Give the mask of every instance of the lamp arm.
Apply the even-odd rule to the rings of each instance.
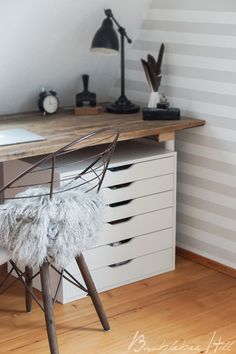
[[[116,25],[117,25],[119,33],[120,33],[120,35],[126,38],[128,43],[131,44],[132,42],[132,41],[129,36],[128,36],[126,31],[125,28],[120,25],[114,16],[111,10],[112,9],[105,9],[105,15],[113,20]]]

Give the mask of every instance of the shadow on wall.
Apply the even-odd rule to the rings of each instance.
[[[55,1],[51,0],[43,0],[39,2],[30,2],[26,0],[19,1],[15,0],[2,0],[0,6],[0,42],[1,46],[0,61],[0,75],[1,79],[0,92],[0,114],[13,113],[21,111],[35,110],[38,94],[42,87],[55,89],[58,93],[62,106],[74,105],[74,94],[81,89],[81,83],[80,76],[87,71],[91,76],[91,90],[97,92],[99,100],[106,99],[108,93],[119,73],[119,56],[107,57],[93,54],[89,51],[92,38],[95,32],[103,18],[103,9],[109,6],[126,25],[133,39],[143,19],[145,11],[150,4],[150,0],[135,0],[135,8],[132,2],[123,3],[118,0],[83,0],[66,2],[62,0]]]

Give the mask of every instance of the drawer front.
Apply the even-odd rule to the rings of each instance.
[[[137,280],[155,275],[168,271],[172,270],[174,268],[173,249],[168,249],[162,251],[150,254],[140,257],[131,260],[125,264],[115,267],[111,265],[91,271],[92,276],[98,291],[106,290],[121,285],[136,281]],[[83,294],[80,290],[68,283],[64,289],[64,296],[69,300],[80,296]],[[80,282],[83,283],[83,282],[79,274],[76,276]]]
[[[103,194],[107,203],[109,204],[119,202],[125,200],[137,198],[149,195],[163,192],[173,190],[174,186],[174,174],[168,174],[170,175],[161,176],[128,183],[120,184],[116,186],[106,187],[102,189]]]
[[[84,256],[88,265],[90,270],[99,268],[104,267],[110,264],[114,264],[122,262],[128,259],[133,259],[148,254],[170,248],[173,246],[173,229],[167,229],[160,231],[145,235],[122,241],[119,243],[114,243],[107,245],[88,250],[89,251],[84,252]],[[78,274],[78,267],[76,262],[72,262],[68,269],[72,274]]]
[[[165,229],[173,227],[173,208],[168,208],[149,213],[136,216],[126,219],[112,223],[106,223],[103,230],[100,234],[100,239],[96,245],[97,246],[108,244],[114,242],[123,240],[137,236],[146,234]]]
[[[108,168],[103,183],[103,187],[108,186],[114,186],[114,185],[126,183],[144,179],[158,176],[170,174],[174,173],[174,157],[164,158],[160,159],[147,161],[134,164],[130,165],[126,165],[118,167],[112,168]]]
[[[144,197],[131,200],[127,200],[122,202],[116,203],[111,204],[106,206],[105,212],[105,216],[104,221],[108,222],[116,220],[150,212],[156,210],[167,208],[173,206],[173,191],[168,191],[170,192],[165,192]]]

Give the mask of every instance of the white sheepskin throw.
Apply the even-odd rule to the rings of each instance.
[[[5,204],[0,206],[0,245],[3,246],[12,253],[12,258],[15,262],[19,262],[23,265],[27,265],[33,268],[42,265],[46,257],[50,257],[57,265],[65,268],[72,259],[97,242],[98,233],[102,226],[103,222],[102,214],[103,214],[104,201],[100,193],[95,191],[85,192],[81,187],[64,192],[54,194],[52,200],[48,196],[11,200]],[[40,187],[35,189],[31,188],[24,192],[17,195],[18,197],[45,194],[49,192],[47,188]]]

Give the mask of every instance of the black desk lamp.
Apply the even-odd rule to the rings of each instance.
[[[125,37],[130,45],[132,41],[128,36],[126,32],[125,28],[121,27],[117,21],[114,17],[112,12],[110,9],[106,9],[105,12],[106,17],[101,26],[96,33],[93,39],[91,47],[92,51],[100,52],[104,54],[116,54],[119,50],[119,41],[117,33],[114,29],[113,25],[113,21],[118,27],[118,32],[120,33],[121,43],[121,94],[118,100],[114,103],[106,107],[106,110],[109,112],[118,114],[122,114],[137,113],[140,109],[139,107],[128,100],[125,94]]]

